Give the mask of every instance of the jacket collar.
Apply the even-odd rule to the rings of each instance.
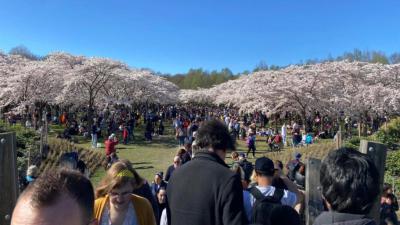
[[[342,213],[331,211],[327,212],[325,212],[321,214],[321,218],[325,221],[336,222],[334,223],[341,222],[355,220],[369,219],[366,215],[358,214]]]
[[[195,154],[195,158],[194,156],[193,160],[210,160],[222,165],[228,168],[230,167],[216,154],[216,153],[204,150],[201,151]]]

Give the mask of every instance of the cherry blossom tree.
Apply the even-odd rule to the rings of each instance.
[[[347,115],[360,119],[365,117],[365,113],[384,115],[389,114],[399,114],[399,69],[399,65],[388,65],[342,61],[298,66],[294,65],[277,71],[261,71],[248,75],[243,75],[238,79],[221,84],[207,90],[203,90],[199,92],[206,92],[213,97],[213,104],[224,104],[235,107],[245,112],[263,111],[270,115],[288,112],[294,112],[301,116],[303,122],[316,112],[335,118],[341,115]]]
[[[106,86],[116,80],[119,74],[125,72],[127,69],[126,65],[120,62],[102,58],[90,58],[83,61],[72,69],[68,71],[68,73],[64,75],[64,88],[62,94],[59,98],[59,102],[67,102],[79,105],[87,106],[88,112],[87,111],[89,125],[91,125],[93,121],[94,108],[96,104],[101,102],[102,100],[99,95]]]

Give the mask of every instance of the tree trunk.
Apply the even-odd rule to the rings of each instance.
[[[307,117],[306,116],[306,112],[305,109],[302,113],[301,118],[303,122],[303,126],[306,133],[307,133],[308,129]]]
[[[369,112],[365,111],[364,116],[364,121],[362,129],[362,134],[365,138],[367,136],[368,124],[368,120],[367,122],[368,118],[368,113]]]
[[[89,104],[87,114],[87,118],[88,128],[90,131],[93,124],[93,112],[94,108],[93,110],[94,104],[93,99],[91,96],[89,99]]]

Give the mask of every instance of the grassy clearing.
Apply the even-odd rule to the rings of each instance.
[[[158,136],[154,137],[153,142],[149,143],[145,142],[143,132],[143,126],[140,126],[135,129],[135,138],[133,142],[127,145],[119,144],[117,147],[117,151],[120,158],[130,160],[139,174],[149,181],[153,180],[154,174],[160,171],[166,171],[167,167],[172,164],[173,158],[178,148],[178,143],[174,136],[174,132],[170,123],[165,123],[166,129],[166,134],[162,136]],[[104,160],[104,147],[92,151],[90,148],[90,139],[79,136],[74,136],[73,139],[79,143],[74,145],[55,138],[56,134],[63,132],[65,126],[57,125],[50,125],[49,136],[49,143],[55,148],[50,153],[49,158],[44,161],[40,169],[43,170],[50,169],[57,165],[58,159],[62,152],[69,151],[72,149],[78,149],[85,162],[89,162],[92,172],[91,180],[96,186],[106,172],[102,166],[98,167]],[[324,141],[319,144],[293,150],[292,148],[286,148],[280,152],[275,152],[271,153],[267,151],[268,146],[264,137],[257,137],[256,145],[257,149],[256,154],[256,158],[265,155],[275,160],[277,159],[282,160],[285,164],[292,156],[294,151],[302,152],[305,157],[311,156],[321,158],[326,154],[326,149],[330,148],[330,142]],[[246,144],[244,140],[237,140],[237,152],[247,152]],[[18,125],[11,127],[15,130],[27,130],[18,124]],[[226,158],[227,164],[232,164],[229,151]],[[105,144],[103,139],[99,139],[99,143]],[[254,162],[255,159],[250,158],[249,161]]]
[[[167,127],[166,131],[166,135],[154,137],[153,142],[149,143],[145,142],[143,135],[143,130],[141,126],[140,128],[135,130],[135,141],[131,144],[125,145],[121,144],[117,145],[117,152],[120,158],[130,160],[133,164],[138,173],[150,182],[154,179],[154,174],[160,171],[166,171],[167,167],[172,164],[173,158],[179,146],[173,132],[172,127]],[[258,136],[256,144],[257,149],[256,154],[256,158],[263,156],[267,156],[274,160],[278,159],[283,161],[285,163],[291,159],[294,151],[300,152],[307,158],[310,156],[318,158],[322,158],[334,145],[331,140],[326,140],[322,141],[318,144],[312,145],[308,147],[296,148],[295,149],[287,147],[281,151],[271,153],[266,149],[269,149],[265,138],[259,137]],[[104,175],[105,171],[104,168],[99,168],[94,173],[91,179],[94,185],[97,185]],[[244,140],[237,140],[237,152],[247,152],[246,144]],[[90,140],[82,140],[78,146],[88,148],[90,148]],[[226,157],[227,164],[231,164],[230,151]],[[96,150],[98,151],[104,152],[104,148],[100,148]],[[256,160],[250,157],[249,161],[253,162]],[[98,141],[103,143],[103,139]]]

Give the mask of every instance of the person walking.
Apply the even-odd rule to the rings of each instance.
[[[116,134],[111,134],[108,139],[108,140],[105,141],[105,148],[106,156],[112,155],[111,154],[116,152],[115,146],[118,144],[118,140],[115,135]]]
[[[125,164],[121,162],[117,162],[108,170],[106,175],[101,182],[99,187],[96,190],[96,199],[94,207],[94,214],[100,225],[123,224],[152,225],[156,225],[156,219],[149,201],[145,198],[139,196],[132,193],[139,183],[135,178],[133,171]]]
[[[229,169],[224,161],[227,150],[235,150],[235,146],[226,126],[223,122],[216,120],[211,120],[206,122],[199,129],[197,133],[196,141],[198,145],[202,150],[196,153],[195,157],[180,168],[174,171],[174,175],[170,179],[168,184],[167,193],[168,204],[167,209],[169,216],[168,220],[171,225],[237,225],[247,224],[247,220],[243,205],[242,188],[240,177]]]

